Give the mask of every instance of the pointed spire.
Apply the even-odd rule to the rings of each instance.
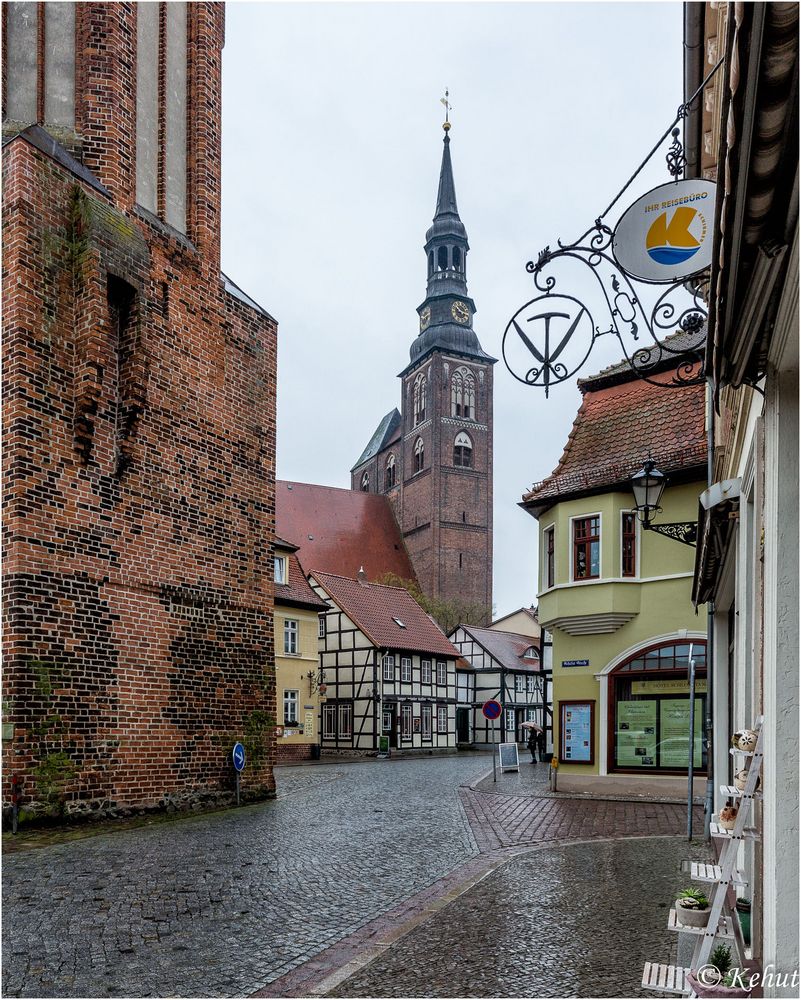
[[[450,139],[447,130],[443,139],[444,145],[436,208],[434,220],[444,215],[455,215],[458,219],[458,213],[450,152]]]

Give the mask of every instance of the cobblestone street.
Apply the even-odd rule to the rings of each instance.
[[[546,841],[633,834],[681,834],[684,814],[681,805],[561,800],[479,790],[490,758],[474,755],[360,764],[341,763],[279,769],[277,801],[7,855],[4,861],[3,990],[5,996],[161,996],[308,995],[366,948],[374,938],[420,919],[427,905],[442,906],[448,891],[462,892],[465,878],[480,879],[489,869]],[[643,893],[622,855],[607,843],[519,857],[501,871],[504,918],[495,925],[503,941],[512,934],[525,961],[509,980],[486,978],[475,995],[498,995],[524,988],[530,994],[531,944],[558,956],[553,933],[587,951],[604,919],[616,926],[621,886],[638,900],[635,923],[648,935],[651,892]],[[457,928],[447,907],[434,935],[408,935],[398,948],[430,947],[439,956],[418,959],[440,976],[444,962],[465,963],[465,951],[452,952],[450,941]],[[620,850],[662,855],[665,877],[681,841],[641,841]],[[562,919],[568,904],[575,909],[573,931]],[[392,976],[376,964],[365,975]],[[410,981],[391,995],[412,995]],[[436,996],[437,978],[421,989]],[[347,991],[363,988],[356,978],[348,982]],[[562,989],[571,992],[575,980],[565,979]],[[489,892],[488,881],[470,891]],[[474,931],[482,931],[479,907]]]

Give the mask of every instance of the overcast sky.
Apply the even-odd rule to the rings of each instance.
[[[451,148],[459,210],[471,244],[467,265],[469,293],[478,306],[474,325],[485,351],[500,359],[502,334],[510,317],[535,294],[524,264],[547,244],[578,238],[612,199],[672,119],[682,98],[682,5],[677,3],[228,3],[223,70],[223,269],[279,321],[278,477],[349,488],[349,472],[382,416],[400,402],[400,373],[419,328],[415,309],[425,296],[424,236],[433,216],[442,150],[443,92],[449,86],[452,106]],[[495,368],[494,601],[498,616],[537,600],[537,523],[516,506],[523,491],[552,471],[560,456],[581,398],[573,378],[550,394],[515,383],[501,360]],[[619,208],[668,178],[661,154],[637,180]],[[589,374],[620,358],[620,348],[608,337],[595,348],[582,374]]]

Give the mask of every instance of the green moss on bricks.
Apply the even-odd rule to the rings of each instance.
[[[245,747],[248,763],[256,769],[264,760],[266,748],[265,744],[270,731],[275,726],[275,719],[266,712],[258,710],[246,716],[244,720],[244,736],[242,741]]]
[[[64,794],[67,783],[75,778],[77,770],[69,756],[62,751],[57,751],[47,755],[37,767],[31,771],[39,795],[46,803],[50,814],[62,814],[64,810]]]

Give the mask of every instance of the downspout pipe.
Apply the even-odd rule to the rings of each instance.
[[[685,102],[693,95],[703,79],[704,55],[704,19],[705,3],[694,2],[685,2],[683,8],[683,59],[684,77],[683,86]],[[685,177],[701,177],[701,125],[703,110],[703,94],[689,110],[684,126],[684,150],[687,161]]]
[[[707,644],[706,653],[707,675],[706,716],[707,775],[704,809],[704,840],[708,843],[711,838],[710,827],[714,805],[714,748],[713,744],[714,722],[714,684],[716,668],[714,636],[715,632],[715,613],[714,600],[710,599],[707,606]],[[714,468],[714,434],[715,402],[714,381],[711,374],[708,379],[707,400],[707,471],[708,487],[713,486]]]

